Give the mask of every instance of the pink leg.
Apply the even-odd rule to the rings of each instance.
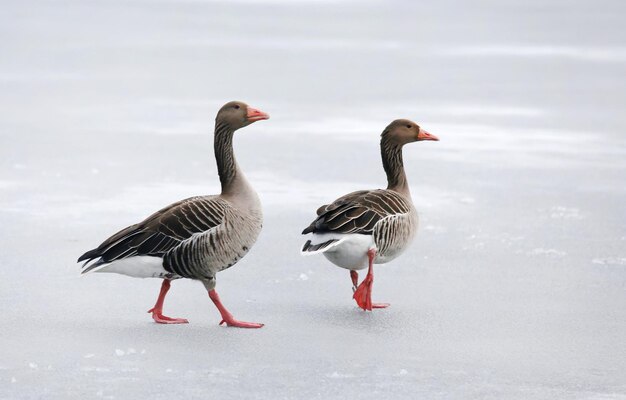
[[[147,312],[152,313],[152,317],[156,323],[169,324],[175,324],[188,323],[188,319],[178,318],[172,318],[162,315],[164,299],[167,293],[170,288],[170,280],[164,278],[161,288],[157,301],[154,307]]]
[[[222,303],[217,292],[213,289],[209,291],[209,296],[216,306],[221,314],[222,320],[219,325],[226,323],[227,326],[245,328],[260,328],[265,325],[261,323],[253,323],[240,321],[236,320],[233,316],[225,307]]]
[[[350,274],[353,286],[353,291],[354,293],[357,289],[358,285],[358,272],[354,270],[350,270]]]
[[[385,308],[389,306],[389,303],[372,303],[371,298],[372,288],[374,279],[373,278],[373,265],[376,254],[376,250],[370,249],[368,253],[369,266],[367,275],[363,282],[358,286],[354,292],[353,298],[355,299],[359,307],[360,307],[364,310],[368,310],[370,311],[375,308]],[[355,271],[351,271],[351,275],[353,283],[356,287],[356,282],[358,282],[358,273]]]

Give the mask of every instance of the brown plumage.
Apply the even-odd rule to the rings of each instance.
[[[349,233],[372,234],[375,226],[383,219],[391,215],[404,214],[410,212],[412,207],[410,200],[398,193],[390,190],[376,189],[378,190],[363,190],[350,193],[341,197],[330,204],[320,207],[317,211],[318,216],[301,234],[330,232],[347,234]]]

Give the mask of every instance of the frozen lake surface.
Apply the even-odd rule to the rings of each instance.
[[[218,1],[37,1],[3,2],[0,6],[0,301],[0,399],[160,399],[183,398],[272,399],[626,399],[626,35],[624,2],[514,1],[432,2]],[[106,274],[80,277],[76,258],[119,229],[180,198],[219,192],[212,148],[213,118],[221,103],[237,98],[270,113],[273,118],[239,131],[235,140],[237,158],[264,202],[265,228],[249,255],[235,267],[219,275],[217,287],[225,304],[241,319],[266,323],[262,330],[224,329],[201,283],[175,281],[164,308],[167,315],[189,318],[189,325],[155,325],[146,311],[153,305],[161,282]],[[352,300],[349,274],[320,257],[300,257],[301,231],[312,220],[316,207],[348,191],[385,186],[378,145],[379,134],[387,123],[399,116],[415,120],[442,140],[405,147],[405,165],[422,224],[416,242],[400,259],[376,269],[375,300],[391,302],[390,309],[362,313]]]

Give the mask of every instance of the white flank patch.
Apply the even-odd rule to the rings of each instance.
[[[147,256],[135,256],[104,264],[89,272],[97,272],[116,273],[139,278],[161,278],[170,273],[163,268],[161,257]]]
[[[342,240],[335,245],[328,248],[323,254],[331,262],[340,267],[352,270],[358,270],[368,267],[368,257],[367,253],[370,248],[375,248],[374,240],[372,235],[354,234],[348,234],[346,235],[341,235]],[[324,234],[318,236],[328,235]]]

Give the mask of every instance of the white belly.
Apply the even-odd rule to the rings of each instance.
[[[368,250],[375,247],[373,239],[371,235],[353,234],[344,235],[330,234],[313,234],[312,241],[313,243],[325,241],[331,239],[338,239],[341,241],[323,252],[326,258],[334,264],[340,267],[352,270],[360,270],[368,267]]]
[[[110,263],[104,264],[89,272],[110,273],[116,273],[139,278],[162,278],[169,277],[173,275],[163,268],[163,261],[161,257],[149,256],[135,256],[115,261]]]
[[[339,242],[331,244],[328,248],[310,253],[304,252],[304,255],[322,252],[327,259],[337,266],[351,270],[359,270],[367,268],[369,264],[368,256],[367,252],[371,249],[378,250],[372,235],[356,234],[336,234],[330,233],[316,234],[314,233],[311,238],[311,243],[314,244],[322,243],[334,239]],[[396,251],[390,251],[384,255],[377,252],[374,261],[375,264],[383,264],[392,260],[402,253],[403,248]]]

